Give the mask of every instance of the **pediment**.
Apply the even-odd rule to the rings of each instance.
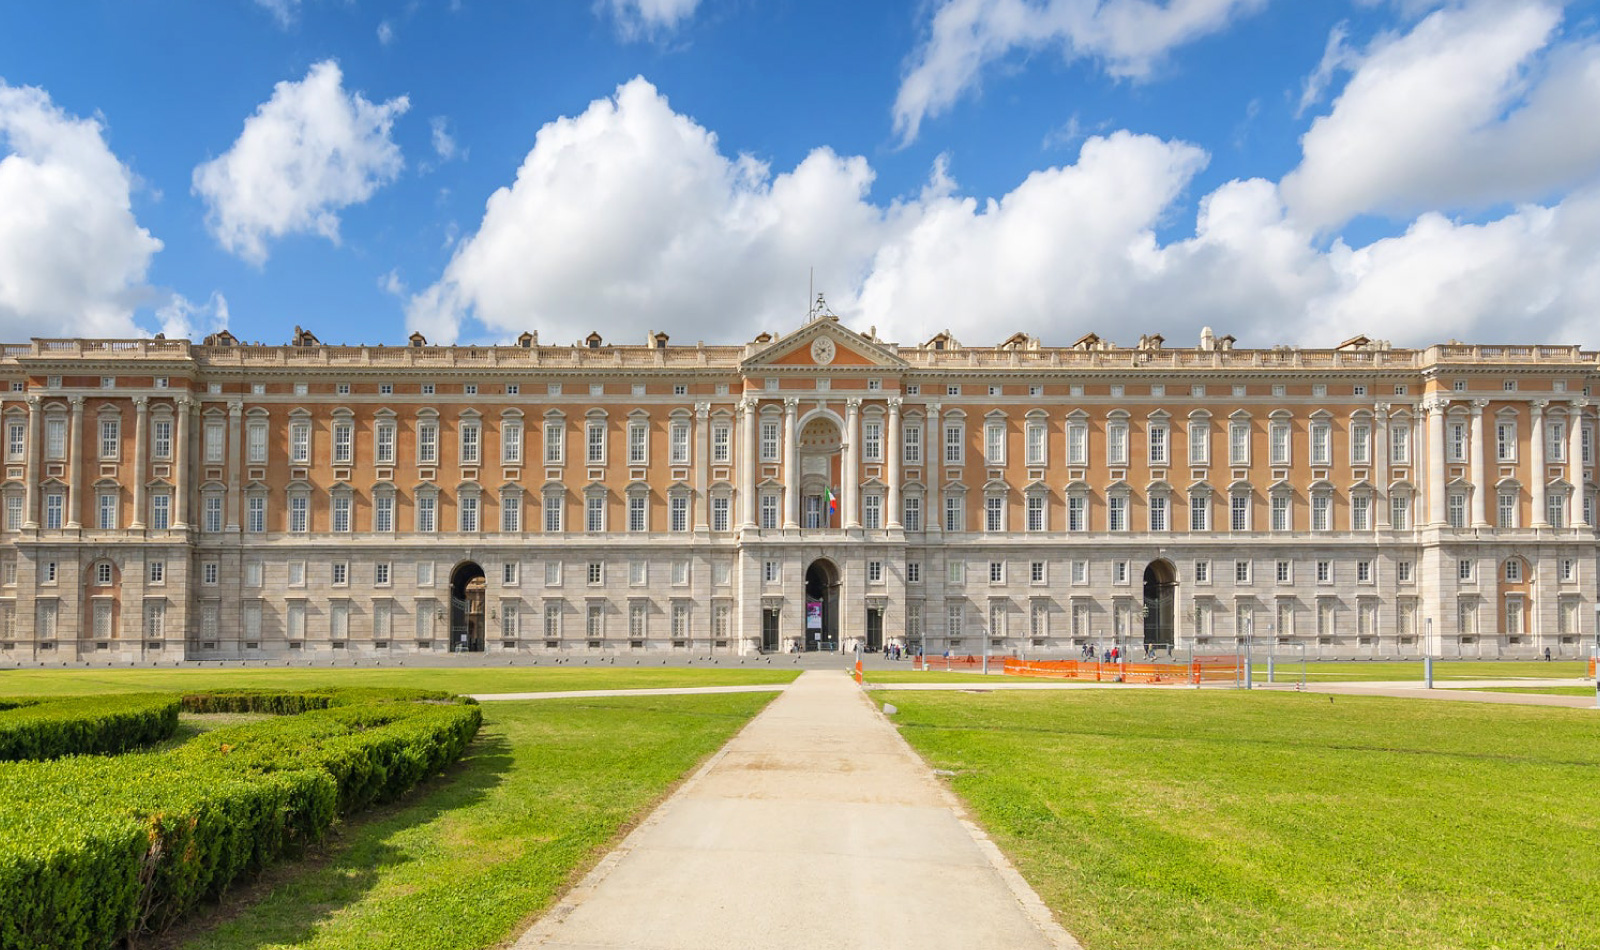
[[[774,340],[742,363],[744,370],[765,366],[803,369],[849,369],[875,367],[902,369],[908,366],[907,362],[884,346],[839,324],[836,317],[821,316],[792,333]]]

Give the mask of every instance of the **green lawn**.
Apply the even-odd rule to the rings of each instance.
[[[1600,720],[1594,711],[1281,693],[1131,691],[897,693],[895,723],[932,766],[954,771],[953,786],[1066,926],[1091,950],[1254,948],[1407,948],[1411,950],[1593,947],[1600,920]]]
[[[1463,661],[1435,661],[1434,674],[1436,680],[1449,679],[1575,678],[1587,675],[1587,661],[1500,661],[1467,660]],[[1342,681],[1421,680],[1425,677],[1423,661],[1358,661],[1309,661],[1304,664],[1307,681],[1327,682]],[[1301,673],[1300,661],[1279,657],[1276,662],[1278,679],[1287,682],[1299,681]],[[1252,666],[1256,681],[1266,681],[1266,659],[1258,657]]]
[[[1595,697],[1595,689],[1590,686],[1530,686],[1526,687],[1492,687],[1484,688],[1484,691],[1525,693]]]
[[[716,694],[487,704],[483,730],[462,763],[446,777],[428,783],[402,803],[347,826],[322,859],[275,869],[251,894],[229,897],[222,911],[201,919],[167,945],[188,950],[264,950],[270,948],[437,950],[486,948],[513,937],[629,825],[774,697],[770,694]]]
[[[702,668],[630,666],[620,659],[617,665],[477,668],[373,668],[351,669],[310,668],[55,670],[24,669],[0,671],[0,696],[66,695],[70,694],[262,687],[274,688],[336,686],[407,687],[446,690],[459,693],[493,693],[621,688],[693,687],[698,686],[778,684],[792,682],[799,670],[763,667]]]
[[[864,676],[869,686],[875,683],[893,684],[908,683],[990,683],[1007,680],[1000,674],[1001,661],[997,660],[993,665],[995,673],[987,675],[982,673],[930,671],[915,671],[910,669],[876,670],[867,669]],[[1012,681],[1019,679],[1014,677]]]

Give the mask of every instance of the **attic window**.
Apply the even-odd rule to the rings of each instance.
[[[945,342],[942,338],[934,340],[934,349],[940,351],[945,350]]]

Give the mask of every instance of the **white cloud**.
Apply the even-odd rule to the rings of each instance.
[[[1463,224],[1429,213],[1399,235],[1356,248],[1336,239],[1330,248],[1290,213],[1277,184],[1262,179],[1230,182],[1201,197],[1191,223],[1178,215],[1207,154],[1196,146],[1123,131],[1089,137],[1072,163],[1037,171],[1008,193],[990,200],[963,194],[942,155],[919,194],[888,202],[871,200],[872,170],[865,160],[818,149],[791,171],[776,172],[749,156],[725,156],[713,133],[675,112],[648,82],[636,78],[577,116],[545,125],[512,184],[491,195],[478,230],[460,241],[440,280],[408,298],[408,323],[435,341],[455,341],[472,318],[495,340],[536,329],[546,343],[566,343],[596,329],[609,341],[642,342],[649,330],[665,329],[680,341],[741,342],[762,328],[788,333],[803,319],[808,269],[845,323],[909,344],[947,327],[969,344],[992,344],[1020,329],[1060,346],[1091,330],[1126,344],[1142,332],[1161,332],[1177,345],[1191,345],[1204,324],[1256,346],[1290,343],[1327,345],[1363,331],[1407,346],[1452,337],[1506,339],[1509,319],[1520,339],[1594,343],[1593,316],[1600,308],[1600,189],[1583,190],[1549,205],[1528,205],[1487,224]],[[406,293],[396,273],[381,282],[389,293]]]
[[[255,0],[256,4],[270,13],[282,28],[288,28],[297,17],[301,0]]]
[[[314,65],[303,80],[278,82],[271,97],[245,122],[243,131],[226,153],[195,168],[192,188],[207,204],[209,230],[224,248],[252,263],[263,264],[268,256],[267,239],[297,233],[315,233],[339,242],[339,209],[366,201],[379,187],[396,179],[404,164],[400,150],[390,137],[393,121],[408,109],[409,101],[404,95],[375,106],[358,93],[345,93],[338,64],[328,60]]]
[[[597,0],[596,8],[612,17],[619,33],[626,39],[652,38],[672,32],[693,15],[701,0]]]
[[[377,38],[381,45],[388,46],[395,40],[395,32],[392,22],[386,19],[380,22],[376,32]]]
[[[160,332],[168,339],[186,339],[197,342],[206,336],[228,327],[229,313],[227,301],[221,293],[214,291],[207,300],[196,304],[180,294],[173,293],[167,303],[156,310],[155,315],[160,327]]]
[[[434,151],[441,162],[448,162],[458,154],[458,145],[454,138],[449,131],[447,118],[443,116],[435,116],[430,119],[431,140]]]
[[[1342,21],[1331,28],[1323,55],[1316,69],[1305,79],[1296,112],[1297,117],[1321,101],[1337,72],[1349,70],[1359,61],[1359,57],[1348,45],[1348,24]]]
[[[71,116],[54,105],[45,91],[32,87],[12,87],[0,81],[0,320],[0,334],[11,341],[36,336],[141,336],[130,315],[149,290],[144,284],[149,263],[163,244],[137,223],[130,206],[135,176],[108,148],[100,121]]]
[[[911,64],[899,88],[893,110],[895,129],[906,143],[916,138],[923,119],[942,113],[976,84],[984,67],[1015,50],[1057,49],[1065,60],[1088,58],[1099,60],[1110,74],[1120,78],[1143,79],[1170,50],[1225,28],[1231,21],[1263,7],[1268,0],[1094,0],[943,0],[932,15],[927,38],[913,54]]]
[[[1366,51],[1329,114],[1317,119],[1302,139],[1303,161],[1283,182],[1283,192],[1293,213],[1308,226],[1327,229],[1365,212],[1407,216],[1431,209],[1480,209],[1507,202],[1537,200],[1600,176],[1600,44],[1559,40],[1560,7],[1544,2],[1511,4],[1488,0],[1434,11],[1403,35],[1383,35]]]

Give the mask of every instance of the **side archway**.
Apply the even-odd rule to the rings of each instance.
[[[1177,579],[1176,569],[1172,562],[1165,559],[1157,559],[1148,564],[1143,574],[1144,642],[1145,647],[1160,647],[1169,648],[1175,645],[1175,610]]]

